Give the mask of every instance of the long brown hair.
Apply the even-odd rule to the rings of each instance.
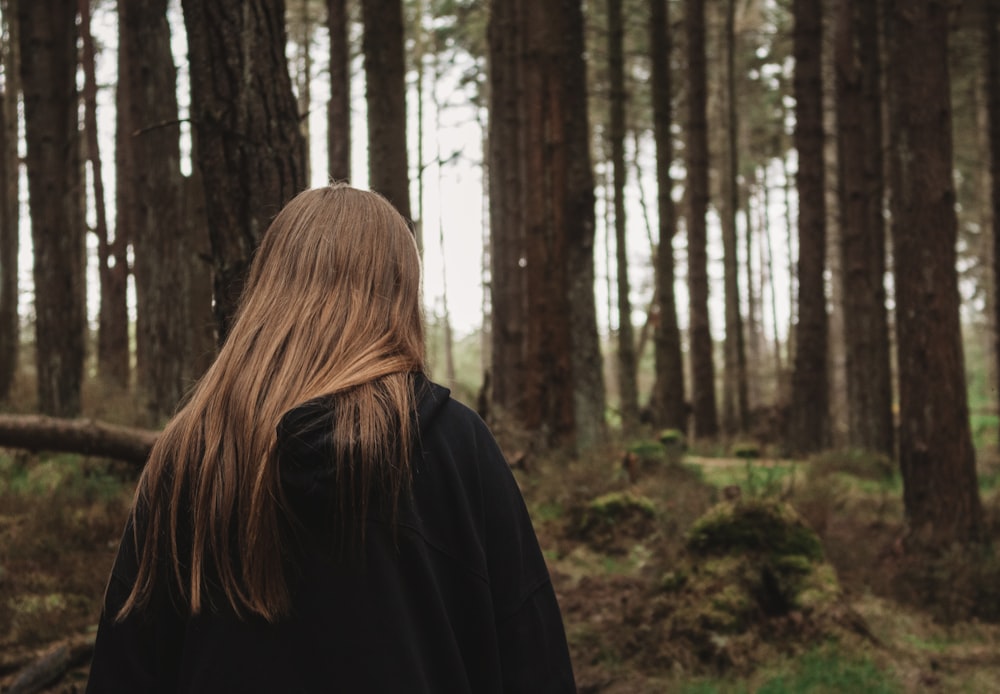
[[[412,373],[422,370],[424,353],[419,258],[414,238],[405,221],[383,197],[340,184],[299,193],[275,218],[257,251],[232,329],[217,358],[157,440],[139,482],[132,514],[139,556],[138,578],[118,618],[149,602],[155,581],[171,576],[191,614],[206,607],[206,586],[212,584],[237,614],[255,614],[273,622],[291,607],[282,551],[284,514],[276,448],[276,428],[285,412],[319,396],[337,395],[335,426],[346,446],[337,446],[332,464],[350,464],[351,487],[364,493],[378,485],[390,491],[393,508],[409,475],[410,415],[413,409]],[[191,533],[179,543],[179,526]]]

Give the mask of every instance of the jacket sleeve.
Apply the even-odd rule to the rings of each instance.
[[[106,591],[87,688],[87,694],[127,692],[176,692],[177,672],[184,627],[183,621],[174,608],[163,580],[157,582],[156,593],[144,609],[131,611],[121,622],[115,618],[130,593],[138,572],[138,556],[131,518],[122,538]]]
[[[562,618],[547,568],[520,491],[509,467],[491,434],[486,430],[480,442],[488,569],[496,619],[497,634],[505,692],[559,693],[576,691],[571,663]]]

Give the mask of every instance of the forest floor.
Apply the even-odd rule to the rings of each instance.
[[[999,575],[997,560],[954,555],[923,572],[915,570],[904,553],[899,477],[881,461],[831,453],[804,462],[732,459],[719,450],[700,456],[666,453],[655,444],[639,444],[627,465],[624,449],[595,452],[573,462],[529,459],[517,471],[561,604],[580,692],[637,693],[666,691],[705,694],[712,692],[1000,692],[1000,585],[983,585]],[[103,589],[130,500],[134,470],[114,462],[63,455],[38,456],[0,450],[0,691],[5,691],[25,666],[58,647],[79,660],[58,681],[34,692],[82,692],[86,678],[86,642],[93,637]],[[822,608],[790,603],[779,608],[732,598],[729,585],[715,585],[716,594],[698,594],[698,579],[713,572],[696,564],[690,539],[697,520],[726,499],[730,505],[762,500],[792,507],[795,522],[814,529],[822,543],[822,557],[810,566],[831,566]],[[979,455],[987,522],[995,540],[1000,529],[1000,465],[995,454]],[[719,615],[720,606],[739,604],[739,620]]]

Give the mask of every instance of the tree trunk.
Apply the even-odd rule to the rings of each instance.
[[[159,432],[154,430],[142,429],[109,424],[89,419],[66,419],[35,415],[0,415],[0,446],[11,448],[20,448],[32,451],[55,451],[107,457],[141,465],[145,462]]]
[[[848,444],[848,414],[843,276],[840,251],[841,235],[838,177],[839,159],[838,155],[835,48],[835,31],[836,15],[834,3],[828,1],[823,4],[822,31],[822,55],[824,155],[825,235],[826,240],[825,263],[825,275],[828,292],[827,366],[829,403],[828,446],[843,448]]]
[[[225,340],[252,255],[272,219],[288,200],[305,187],[305,153],[285,52],[284,2],[280,0],[219,0],[210,4],[195,0],[182,0],[188,37],[196,163],[203,178],[214,266],[215,310],[219,342]]]
[[[658,315],[654,336],[656,373],[653,399],[654,419],[660,426],[687,430],[687,419],[680,330],[678,326],[674,287],[675,275],[675,261],[673,251],[673,239],[676,232],[676,217],[672,194],[673,182],[670,170],[673,159],[673,143],[671,131],[671,75],[670,58],[672,46],[672,32],[669,20],[669,0],[650,0],[650,37],[653,114],[656,145],[657,197],[659,225],[658,244],[655,262],[655,279]]]
[[[17,12],[11,6],[13,0],[3,0],[1,5],[3,21],[3,44],[0,50],[4,79],[3,90],[0,94],[0,403],[9,400],[12,385],[18,369],[20,345],[20,325],[18,312],[19,232],[19,212],[18,99],[20,87],[19,46]]]
[[[506,417],[513,421],[521,421],[525,371],[523,340],[526,305],[524,283],[525,271],[521,262],[524,250],[522,197],[523,171],[521,134],[522,118],[519,99],[522,43],[519,0],[493,1],[491,9],[488,33],[490,67],[488,141],[490,254],[491,356],[492,410],[495,422]]]
[[[738,154],[735,75],[735,0],[728,0],[725,7],[724,53],[725,57],[725,77],[722,83],[720,104],[724,110],[724,117],[719,120],[724,127],[723,165],[719,176],[721,196],[720,209],[724,262],[725,344],[725,371],[724,380],[726,384],[723,411],[724,428],[730,433],[747,430],[749,409],[745,341],[741,311],[737,228],[738,196]]]
[[[99,315],[98,354],[98,374],[106,384],[122,389],[128,388],[129,372],[129,352],[125,296],[122,292],[120,306],[112,306],[113,295],[105,288],[112,285],[111,249],[105,201],[102,164],[97,127],[97,92],[94,42],[90,27],[91,0],[79,0],[80,30],[83,48],[81,58],[84,75],[84,123],[87,153],[91,168],[96,226],[94,230],[98,248],[98,274],[101,287],[101,305]]]
[[[311,180],[310,142],[311,138],[309,113],[312,107],[311,89],[312,77],[312,59],[313,23],[310,12],[310,0],[300,0],[299,7],[299,34],[296,39],[299,60],[296,71],[296,85],[299,123],[304,145],[304,161],[306,186]]]
[[[796,347],[792,385],[792,404],[789,443],[794,453],[803,454],[820,450],[828,444],[829,416],[827,374],[827,319],[824,280],[825,258],[825,202],[823,149],[822,32],[821,0],[794,0],[794,36],[796,120],[794,137],[798,158],[796,185],[799,195],[798,321],[796,325]]]
[[[608,133],[613,173],[615,237],[616,247],[618,330],[617,356],[618,364],[619,402],[623,433],[631,433],[638,423],[638,404],[637,365],[632,318],[626,235],[625,187],[627,173],[625,162],[625,117],[627,97],[625,83],[623,39],[624,31],[621,0],[607,0],[608,32],[608,57],[610,100],[610,120]]]
[[[119,79],[127,85],[130,133],[124,143],[134,164],[130,181],[135,216],[132,234],[137,303],[137,385],[141,399],[152,423],[170,417],[194,376],[192,351],[188,345],[194,334],[189,298],[195,278],[202,270],[191,263],[189,225],[184,216],[184,182],[180,169],[179,128],[176,95],[176,74],[170,47],[170,32],[166,17],[167,0],[150,0],[141,6],[125,2],[119,4],[120,48],[124,55],[124,72]]]
[[[49,415],[70,416],[79,413],[86,325],[85,304],[85,235],[81,209],[82,191],[76,77],[76,0],[36,0],[19,4],[21,72],[26,130],[28,179],[34,262],[37,373],[39,410]]]
[[[349,181],[351,177],[351,95],[350,87],[351,57],[349,38],[350,23],[347,8],[347,0],[327,0],[327,21],[330,51],[329,62],[330,86],[330,98],[328,104],[328,175],[332,181]]]
[[[408,158],[406,133],[407,123],[406,100],[406,73],[402,0],[362,0],[364,66],[366,78],[366,99],[368,115],[369,181],[371,188],[385,196],[406,219],[412,219],[410,202]]]
[[[688,111],[686,157],[690,211],[687,221],[688,235],[688,276],[690,300],[690,339],[692,398],[695,438],[714,437],[718,431],[713,352],[708,307],[707,239],[706,218],[708,203],[708,153],[706,103],[705,8],[704,0],[685,0],[685,30],[687,41]]]
[[[991,193],[990,198],[992,225],[992,273],[993,297],[994,355],[997,360],[994,370],[997,378],[1000,378],[1000,30],[997,25],[1000,20],[1000,10],[995,3],[988,2],[984,30],[987,66],[986,71],[986,98],[988,118],[988,145]],[[997,384],[994,384],[994,392],[997,392]]]
[[[583,57],[583,18],[579,0],[548,0],[532,3],[494,2],[489,33],[492,59],[491,100],[496,107],[491,125],[491,189],[500,194],[491,211],[494,268],[521,267],[512,274],[493,273],[494,333],[511,330],[505,321],[517,311],[523,319],[519,354],[500,356],[499,349],[518,346],[502,339],[495,339],[494,364],[517,361],[513,375],[495,371],[495,396],[505,378],[504,392],[519,384],[517,422],[543,445],[587,446],[603,438],[604,392],[593,295],[593,251],[594,217],[593,180],[590,164],[586,107],[586,78]],[[501,231],[501,224],[516,219],[522,226]],[[510,190],[498,190],[512,177],[521,177]],[[512,283],[509,296],[501,296],[501,283]],[[515,215],[504,216],[509,205],[519,209]],[[497,148],[506,148],[506,155],[499,155]]]
[[[960,300],[956,267],[957,222],[952,174],[953,160],[949,76],[947,66],[948,15],[946,3],[935,0],[888,1],[888,84],[891,146],[892,232],[894,253],[900,420],[900,463],[904,487],[903,499],[913,545],[942,551],[953,543],[977,540],[983,537],[983,518],[970,431],[959,309]]]
[[[879,32],[877,5],[865,0],[840,0],[836,28],[836,64],[839,179],[841,217],[840,248],[843,290],[847,393],[848,442],[851,447],[893,456],[892,390],[885,285],[885,234],[883,216],[883,175]]]

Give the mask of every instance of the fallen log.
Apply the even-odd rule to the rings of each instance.
[[[3,690],[4,694],[34,694],[57,682],[76,666],[84,664],[93,653],[95,636],[91,634],[73,637],[49,649],[21,670],[12,680],[7,688]]]
[[[91,419],[66,419],[37,415],[0,415],[0,447],[19,448],[34,452],[43,451],[55,451],[107,457],[139,465],[144,463],[158,435],[159,431],[110,424]]]

